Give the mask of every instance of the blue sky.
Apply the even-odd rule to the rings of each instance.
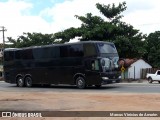
[[[31,10],[32,15],[37,15],[41,12],[40,11],[46,8],[50,8],[54,6],[55,4],[64,2],[64,0],[23,0],[25,1],[33,4],[33,8]]]
[[[40,11],[48,7],[49,7],[49,8],[53,6],[54,3],[49,0],[25,0],[33,4],[33,8],[31,10],[32,15],[38,15]],[[47,1],[47,2],[46,3],[46,1]]]
[[[58,2],[58,0],[54,0],[54,3],[53,0],[25,0],[33,4],[33,6],[30,11],[30,14],[33,15],[39,15],[41,11],[47,8],[50,8],[54,6],[54,4],[58,3],[63,2],[63,0],[59,0]],[[43,17],[45,16],[42,17],[48,22],[51,22],[52,20],[52,18],[48,16]]]
[[[23,32],[31,32],[52,33],[58,32],[71,27],[79,27],[82,23],[73,16],[77,15],[84,15],[91,12],[94,15],[102,16],[96,8],[95,5],[98,2],[106,5],[114,3],[117,4],[124,1],[124,0],[4,0],[0,0],[0,26],[4,26],[8,30],[4,33],[6,37],[11,37],[15,38],[23,34]],[[158,15],[160,12],[160,0],[125,0],[127,5],[127,9],[123,14],[124,16],[122,20],[127,23],[131,24],[132,25],[137,29],[138,29],[145,34],[148,34],[155,31],[160,30],[160,16]],[[2,40],[1,31],[0,33],[0,43]]]
[[[24,2],[32,4],[32,7],[27,11],[29,12],[25,13],[25,12],[24,10],[24,14],[30,14],[28,15],[34,16],[39,15],[42,10],[43,12],[43,10],[48,8],[52,8],[55,4],[62,3],[65,1],[63,0],[15,0],[18,1],[26,1]],[[43,17],[47,22],[51,22],[52,20],[53,19],[49,16],[43,16]],[[9,0],[3,0],[5,2]]]

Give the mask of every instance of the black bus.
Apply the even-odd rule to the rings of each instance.
[[[23,48],[9,48],[4,50],[4,76],[5,82],[9,83],[13,83],[20,87],[27,86],[25,87],[30,87],[35,84],[49,85],[54,84],[66,84],[75,85],[79,88],[84,88],[87,86],[95,85],[96,87],[100,87],[101,85],[116,82],[116,83],[120,82],[120,74],[118,64],[119,57],[116,48],[114,44],[109,42],[93,41],[85,41],[87,42],[82,42],[62,44],[55,44],[42,46],[38,46]]]

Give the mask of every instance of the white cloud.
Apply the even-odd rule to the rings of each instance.
[[[65,0],[64,2],[55,4],[54,3],[53,7],[47,8],[40,11],[39,15],[35,16],[31,16],[31,10],[34,6],[34,4],[32,3],[22,1],[18,0],[8,0],[8,2],[0,2],[0,26],[4,26],[7,28],[7,32],[5,32],[5,36],[7,37],[11,36],[12,37],[16,37],[20,35],[24,32],[35,32],[50,33],[54,33],[72,27],[79,27],[81,23],[81,21],[75,18],[74,15],[80,15],[84,16],[85,14],[90,12],[94,15],[99,15],[103,16],[101,14],[96,8],[95,4],[97,3],[101,3],[106,5],[112,3],[117,3],[125,1],[123,0]],[[124,13],[123,12],[124,16],[123,20],[128,23],[132,25],[137,29],[139,29],[144,33],[148,33],[153,32],[156,30],[160,30],[160,24],[158,24],[160,20],[159,11],[160,13],[160,6],[159,8],[160,1],[158,0],[126,0],[127,4],[127,9]],[[45,21],[45,17],[53,18],[51,22],[49,22]],[[0,33],[0,42],[2,41],[1,32]]]
[[[160,30],[160,16],[158,15],[160,11],[160,6],[159,8],[160,1],[158,0],[141,0],[137,1],[138,0],[134,1],[127,2],[129,3],[127,5],[128,9],[123,20],[132,25],[137,29],[138,29],[142,32],[146,34],[148,34],[155,31]]]
[[[30,3],[27,3],[22,1],[10,0],[9,1],[4,3],[0,3],[0,15],[1,17],[0,22],[0,26],[5,26],[5,27],[7,30],[7,32],[5,32],[5,36],[8,37],[12,37],[14,38],[20,35],[22,35],[23,32],[48,32],[48,31],[49,25],[46,21],[39,16],[29,16],[29,10],[34,6]],[[0,42],[2,42],[2,37],[1,37],[0,38]],[[1,35],[1,33],[0,32],[0,37]]]
[[[53,21],[52,23],[52,27],[54,32],[61,31],[67,28],[72,27],[79,27],[81,25],[81,21],[76,18],[75,15],[80,15],[84,16],[87,13],[93,13],[93,15],[98,15],[102,16],[102,15],[96,7],[96,3],[101,3],[106,4],[113,3],[115,1],[116,3],[120,0],[88,0],[66,0],[65,2],[56,4],[52,8],[48,8],[41,12],[41,15],[44,16],[52,16]]]
[[[85,14],[90,12],[94,14],[92,15],[100,15],[102,16],[98,10],[96,8],[95,4],[97,3],[101,3],[106,5],[109,4],[114,3],[119,4],[117,3],[122,2],[125,0],[66,0],[65,2],[56,4],[56,5],[51,8],[48,8],[40,14],[52,16],[53,20],[52,25],[52,30],[55,32],[71,27],[76,27],[80,26],[81,22],[73,16],[76,15],[82,15],[84,16]],[[126,0],[127,6],[127,10],[123,13],[121,14],[124,14],[124,18],[122,20],[132,25],[137,29],[146,34],[147,33],[153,32],[160,29],[160,16],[158,16],[158,14],[160,11],[160,6],[159,8],[160,1],[158,0]]]

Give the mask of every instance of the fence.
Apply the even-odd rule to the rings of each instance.
[[[144,68],[146,69],[141,69],[141,74],[140,72],[141,76],[141,79],[145,79],[148,72],[149,73],[154,73],[158,70],[160,70],[159,68]]]

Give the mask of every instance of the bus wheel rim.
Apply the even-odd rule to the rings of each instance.
[[[27,77],[26,81],[26,85],[30,87],[32,85],[32,81],[30,77]]]
[[[83,81],[80,79],[78,82],[78,86],[83,86]]]
[[[18,81],[19,86],[22,86],[23,84],[23,79],[21,77]]]

